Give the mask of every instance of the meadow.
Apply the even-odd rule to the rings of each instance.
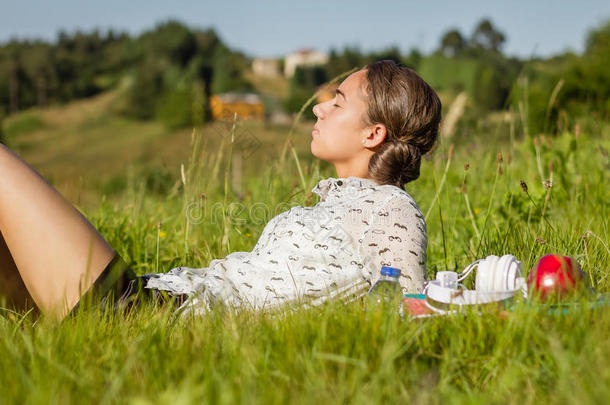
[[[396,314],[366,313],[360,303],[329,302],[321,307],[265,313],[219,311],[197,318],[173,317],[173,307],[150,302],[123,313],[85,308],[60,323],[29,313],[0,312],[0,403],[427,403],[606,403],[610,395],[610,308],[583,304],[560,315],[521,302],[510,313],[469,311],[463,314],[426,319],[402,319]],[[112,110],[113,93],[43,111],[29,110],[5,121],[5,141],[81,209],[139,274],[166,270],[179,265],[200,267],[231,252],[251,250],[268,219],[294,205],[315,205],[317,197],[309,192],[321,178],[335,177],[332,167],[313,158],[309,151],[311,123],[296,123],[293,128],[246,121],[210,124],[193,130],[168,132],[156,123],[141,123],[118,117]],[[452,135],[442,137],[436,150],[423,162],[421,178],[406,186],[426,217],[428,233],[428,278],[440,270],[459,270],[479,257],[512,253],[523,262],[526,273],[540,257],[551,252],[577,258],[592,288],[600,294],[610,290],[609,209],[610,123],[590,116],[568,117],[561,133],[527,134],[527,115],[508,111],[473,121],[458,123]]]

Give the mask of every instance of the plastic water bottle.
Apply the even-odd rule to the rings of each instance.
[[[367,308],[374,307],[395,308],[400,310],[402,307],[402,290],[399,281],[399,277],[401,273],[400,269],[384,266],[381,269],[381,276],[368,292],[367,299]]]

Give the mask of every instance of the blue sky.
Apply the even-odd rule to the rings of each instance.
[[[468,37],[481,17],[489,17],[507,37],[504,50],[507,54],[521,56],[549,56],[570,49],[576,52],[582,52],[586,32],[591,28],[610,18],[610,0],[553,1],[549,0],[514,0],[510,1],[476,0],[444,1],[325,0],[289,1],[213,1],[177,0],[172,2],[156,0],[108,0],[100,1],[78,0],[0,0],[0,43],[13,37],[55,39],[60,28],[71,32],[77,29],[114,28],[136,34],[170,18],[179,19],[190,26],[203,28],[212,27],[230,47],[241,50],[252,56],[276,57],[303,47],[311,47],[324,51],[334,47],[340,49],[345,45],[359,46],[362,51],[378,50],[395,44],[405,54],[412,46],[426,52],[436,49],[443,32],[454,26]]]

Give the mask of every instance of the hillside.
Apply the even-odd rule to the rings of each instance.
[[[180,163],[186,163],[190,153],[191,134],[204,137],[209,152],[217,150],[222,140],[230,142],[231,123],[214,122],[199,128],[169,131],[160,123],[153,121],[137,121],[117,115],[112,106],[119,101],[118,91],[110,91],[95,97],[45,109],[29,109],[7,119],[3,124],[6,144],[46,177],[68,198],[78,204],[94,204],[100,197],[100,189],[109,193],[126,182],[129,175],[151,177],[151,182],[159,181],[172,184],[180,179]],[[290,126],[268,125],[258,121],[238,121],[236,128],[236,142],[245,142],[243,171],[260,169],[257,160],[277,157],[290,130]],[[298,123],[292,138],[299,153],[308,156],[311,123]]]

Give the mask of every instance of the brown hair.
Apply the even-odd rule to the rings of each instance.
[[[363,68],[367,73],[363,89],[366,95],[367,111],[363,117],[364,125],[384,124],[387,132],[385,140],[378,146],[368,165],[369,175],[381,184],[390,184],[403,188],[405,184],[418,178],[420,174],[421,157],[431,150],[437,140],[439,124],[441,119],[441,103],[436,93],[414,70],[389,59],[370,63]]]

